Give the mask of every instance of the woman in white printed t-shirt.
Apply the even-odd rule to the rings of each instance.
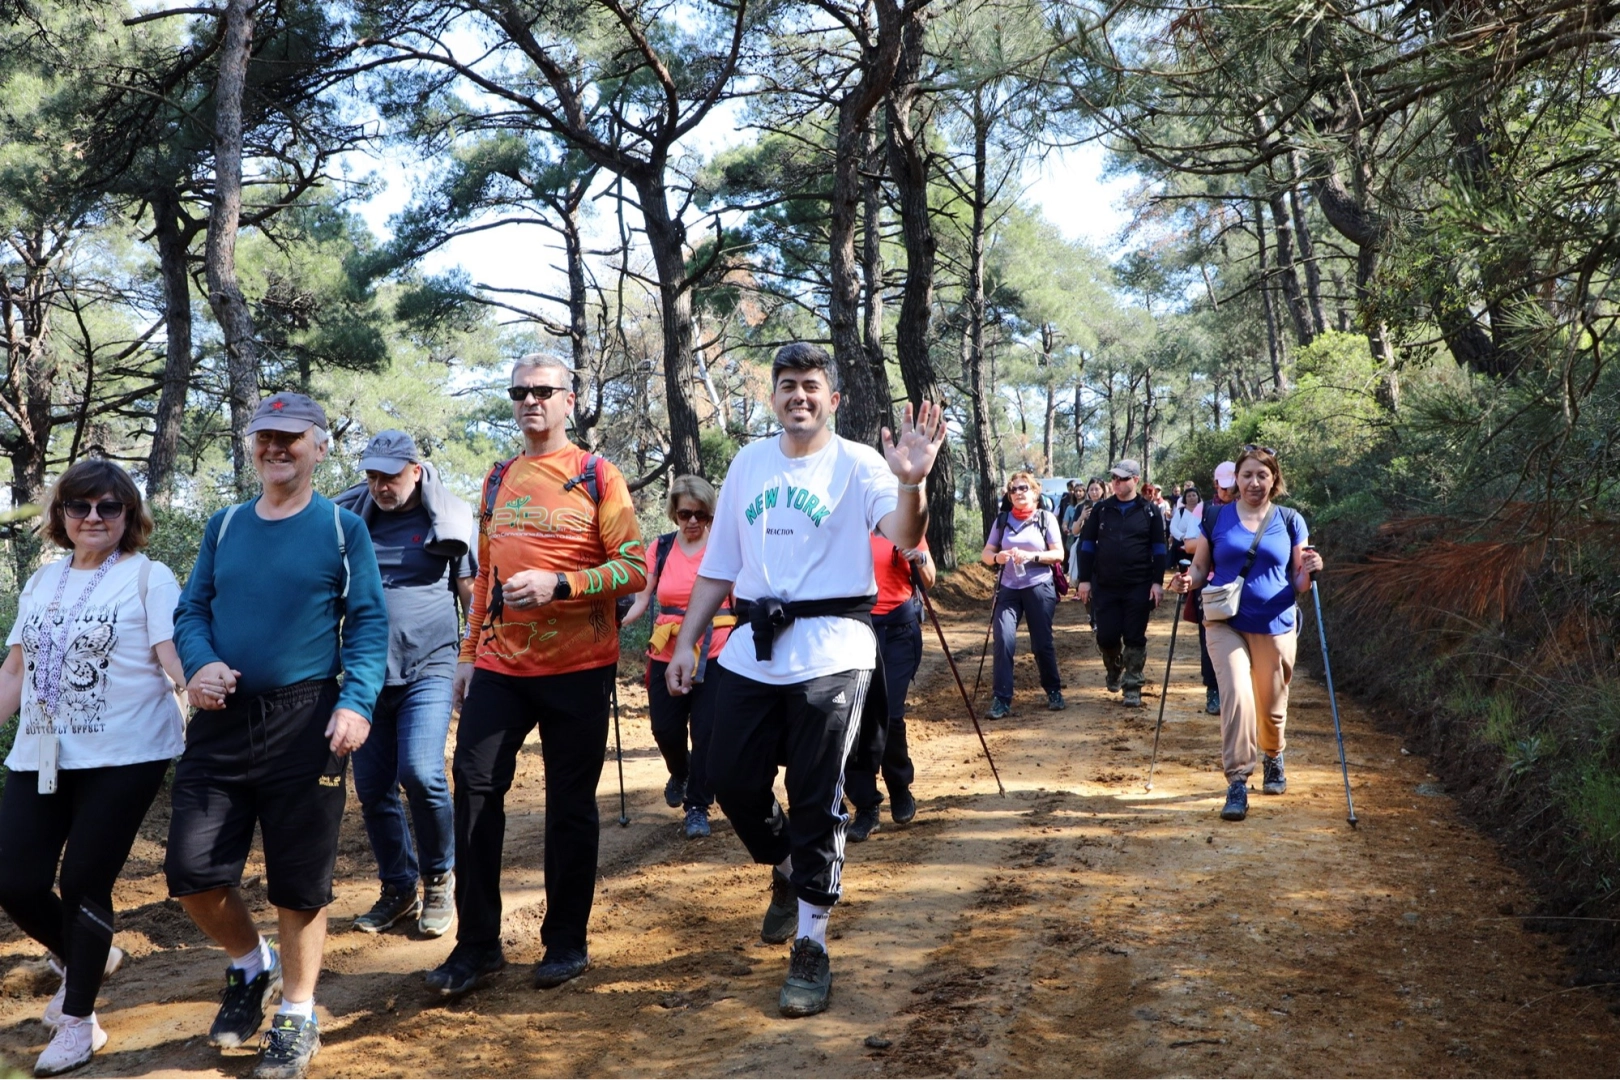
[[[40,531],[70,555],[35,572],[22,592],[0,677],[0,715],[21,714],[0,800],[0,906],[25,933],[49,949],[64,979],[43,1017],[55,1034],[36,1063],[36,1076],[56,1075],[86,1064],[108,1039],[93,1011],[101,980],[121,963],[124,955],[113,946],[112,888],[171,761],[183,750],[184,720],[174,690],[185,679],[171,636],[180,589],[172,571],[140,554],[154,525],[136,485],[121,467],[103,460],[85,460],[70,467],[51,489]],[[60,893],[52,891],[60,862]]]

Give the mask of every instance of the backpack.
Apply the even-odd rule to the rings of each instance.
[[[1061,561],[1051,565],[1055,589],[1060,599],[1069,593],[1071,585],[1065,565]],[[1010,509],[1005,509],[997,515],[996,528],[1004,541],[1010,517]],[[1057,522],[1053,514],[1053,526],[1061,537],[1061,527]],[[1040,521],[1044,536],[1046,520],[1043,515]],[[1051,511],[1043,507],[1039,512],[1044,515],[1049,515]],[[1000,576],[998,571],[997,580],[999,586]]]
[[[487,525],[491,521],[498,500],[499,490],[505,473],[518,458],[514,457],[495,463],[485,481],[483,495],[482,521]],[[590,453],[586,459],[582,472],[564,483],[563,490],[568,492],[583,484],[593,503],[600,506],[601,496],[597,467],[602,458],[600,454]],[[615,600],[616,620],[621,626],[626,615],[634,603],[634,596],[625,596]]]

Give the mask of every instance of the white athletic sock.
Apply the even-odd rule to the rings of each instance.
[[[780,874],[787,878],[791,878],[792,874],[792,861],[791,855],[775,867]]]
[[[250,982],[269,967],[271,960],[269,946],[265,938],[261,934],[256,948],[244,956],[231,958],[231,966],[243,972],[245,981]]]
[[[832,907],[812,904],[800,899],[798,903],[798,927],[796,938],[809,937],[825,950],[827,927]]]
[[[284,998],[277,1013],[279,1015],[291,1015],[305,1021],[314,1015],[315,1002],[313,998],[303,1002],[294,1002]]]

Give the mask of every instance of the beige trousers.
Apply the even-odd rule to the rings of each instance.
[[[1257,766],[1257,749],[1275,758],[1287,747],[1284,734],[1291,677],[1296,657],[1298,628],[1281,635],[1247,633],[1233,629],[1224,621],[1213,621],[1205,624],[1207,649],[1216,674],[1220,692],[1223,766],[1228,782],[1249,778]]]

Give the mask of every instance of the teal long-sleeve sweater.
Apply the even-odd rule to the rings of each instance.
[[[344,569],[333,519],[334,503],[316,493],[307,507],[290,518],[272,521],[257,516],[255,499],[242,506],[232,518],[222,545],[217,539],[225,511],[216,512],[206,526],[198,557],[176,609],[174,640],[188,680],[199,668],[219,660],[241,673],[234,697],[251,696],[306,680],[344,676],[337,707],[350,709],[369,719],[385,679],[389,626],[382,583],[368,529],[357,515],[340,509],[350,570],[348,599],[342,600]]]

